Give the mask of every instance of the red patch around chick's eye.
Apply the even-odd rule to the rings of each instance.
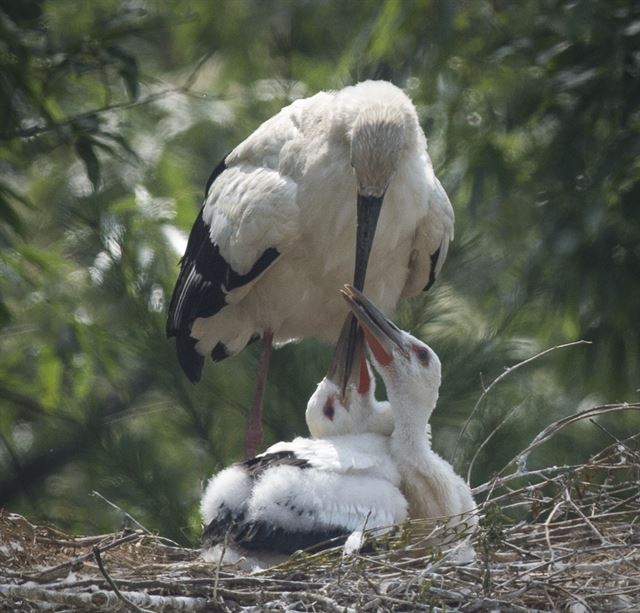
[[[381,366],[385,366],[389,365],[392,361],[392,355],[386,351],[375,337],[374,335],[369,332],[365,327],[364,331],[367,342],[374,356],[377,361]]]
[[[323,407],[323,415],[331,421],[333,421],[335,413],[334,400],[333,395],[326,400],[326,401]]]
[[[358,385],[357,390],[359,394],[365,394],[369,392],[370,387],[371,383],[371,379],[367,365],[364,357],[362,357],[360,361],[359,376]]]

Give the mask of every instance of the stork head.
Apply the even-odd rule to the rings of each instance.
[[[384,196],[403,155],[414,143],[416,139],[417,120],[412,106],[406,108],[401,104],[381,102],[365,105],[356,116],[351,135],[350,161],[355,173],[357,188],[357,227],[355,272],[353,285],[359,289],[363,289],[369,257]]]
[[[351,164],[354,169],[357,183],[358,193],[366,197],[382,198],[398,166],[402,154],[413,141],[412,135],[415,130],[415,122],[411,114],[404,108],[395,104],[375,103],[363,107],[356,117],[351,136]]]
[[[356,340],[356,354],[353,361],[354,366],[348,373],[348,347],[352,317],[348,316],[346,320],[326,376],[320,383],[308,402],[305,417],[311,435],[315,438],[325,438],[338,435],[371,432],[389,435],[393,429],[393,417],[388,407],[375,401],[375,380],[365,356],[362,331],[358,328]]]
[[[427,345],[407,332],[400,329],[392,322],[363,294],[352,286],[346,285],[342,292],[349,306],[363,329],[370,356],[376,369],[384,380],[392,404],[397,411],[393,396],[407,400],[409,402],[398,402],[398,406],[413,406],[417,404],[428,409],[428,416],[435,406],[441,379],[441,363],[435,352]]]

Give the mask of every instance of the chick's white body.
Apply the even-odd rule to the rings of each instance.
[[[273,564],[298,549],[317,546],[325,541],[367,529],[386,528],[407,518],[407,502],[399,490],[401,477],[389,454],[389,437],[373,434],[359,434],[320,439],[297,438],[290,442],[277,443],[255,458],[254,462],[265,462],[265,468],[257,476],[247,462],[230,466],[210,479],[201,501],[201,514],[205,530],[205,547],[218,544],[227,539],[228,560],[232,561],[241,556],[249,556],[255,565]]]
[[[364,328],[373,365],[384,381],[393,415],[394,428],[389,440],[390,454],[402,478],[400,488],[409,503],[409,517],[415,519],[445,519],[451,526],[463,522],[472,526],[477,524],[476,506],[469,486],[454,470],[452,466],[432,449],[429,420],[436,406],[441,382],[441,364],[437,355],[428,345],[397,327],[365,296],[351,288],[347,293],[352,310]]]

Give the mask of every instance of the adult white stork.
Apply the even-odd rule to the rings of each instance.
[[[205,355],[217,362],[239,352],[254,339],[264,340],[260,369],[247,431],[246,450],[250,458],[261,440],[261,405],[272,342],[278,345],[310,335],[335,342],[347,310],[337,291],[354,271],[354,285],[362,290],[369,265],[367,292],[386,313],[393,309],[400,297],[415,295],[433,284],[443,264],[453,232],[454,215],[449,199],[434,173],[414,104],[400,89],[385,81],[367,81],[338,91],[321,93],[292,103],[262,125],[218,164],[206,185],[205,202],[193,226],[168,311],[167,335],[176,337],[179,362],[191,381],[199,380]]]
[[[441,379],[441,366],[439,358],[429,346],[396,326],[363,294],[351,286],[346,286],[343,294],[364,331],[368,348],[375,368],[384,380],[395,423],[390,440],[390,453],[402,478],[401,490],[409,503],[409,517],[414,518],[438,518],[449,517],[452,525],[464,520],[469,526],[477,524],[476,507],[469,485],[454,471],[452,466],[431,448],[429,419],[436,405]]]
[[[346,540],[349,535],[367,528],[384,528],[407,518],[407,503],[398,488],[400,478],[389,453],[389,432],[379,434],[365,431],[368,426],[390,430],[384,419],[373,417],[371,411],[377,411],[366,364],[349,382],[343,397],[340,381],[345,365],[350,326],[347,321],[339,339],[329,372],[309,401],[306,416],[312,433],[332,436],[314,439],[300,438],[274,445],[261,455],[223,470],[209,481],[201,502],[201,513],[204,525],[203,542],[205,557],[218,561],[222,552],[220,546],[224,543],[225,560],[233,562],[244,556],[250,560],[249,565],[270,565],[299,549],[316,549],[336,544],[335,539]]]

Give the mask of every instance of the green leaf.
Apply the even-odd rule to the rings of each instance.
[[[38,378],[40,386],[40,399],[43,406],[51,411],[59,405],[63,370],[63,366],[56,354],[52,346],[47,345],[40,351],[37,364]]]
[[[11,312],[0,298],[0,329],[6,325],[11,321]]]
[[[118,71],[123,80],[128,92],[130,98],[133,100],[137,99],[139,92],[139,71],[137,61],[135,57],[118,45],[113,45],[106,49],[108,53],[119,61],[120,67]]]
[[[9,200],[5,195],[0,185],[0,222],[5,224],[19,235],[24,236],[25,229],[21,219]]]
[[[26,230],[21,214],[16,205],[17,204],[30,208],[32,206],[30,202],[17,192],[5,184],[0,183],[0,223],[3,223],[19,236],[24,237]]]
[[[101,174],[100,173],[100,165],[94,150],[94,140],[86,136],[81,136],[76,139],[75,146],[78,156],[83,160],[88,177],[92,184],[95,190],[97,190],[99,186]]]
[[[116,134],[108,132],[102,132],[101,136],[106,139],[111,140],[115,142],[127,153],[137,162],[141,160],[139,157],[123,136]]]

